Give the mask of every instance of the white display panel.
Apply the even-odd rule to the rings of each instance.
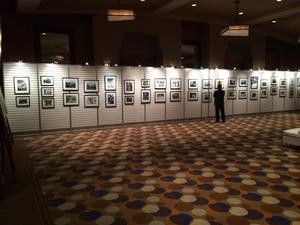
[[[250,81],[251,73],[248,71],[236,71],[237,77],[237,87],[236,98],[237,99],[233,100],[233,115],[247,114],[247,105],[248,97],[244,99],[240,99],[239,96],[241,91],[248,93],[248,90],[250,86]],[[241,80],[247,80],[247,86],[245,86],[245,87],[240,84]]]
[[[122,124],[123,120],[122,115],[123,106],[122,97],[122,91],[123,91],[121,79],[121,68],[119,67],[97,66],[97,78],[99,81],[99,116],[99,126],[106,125]],[[105,90],[105,76],[114,77],[115,77],[115,83],[116,85],[115,90]],[[106,92],[109,93],[115,93],[115,97],[116,97],[115,101],[116,105],[115,107],[106,107]]]
[[[4,69],[4,88],[5,98],[8,114],[8,118],[12,132],[20,132],[35,131],[39,131],[40,127],[39,113],[39,101],[37,81],[37,64],[13,63],[6,63],[3,65]],[[14,78],[18,78],[16,77],[22,78],[20,77],[29,78],[29,87],[30,93],[26,94],[21,94],[15,95],[14,84]],[[30,107],[16,107],[16,96],[29,96],[30,100]]]
[[[184,81],[185,77],[184,76],[184,70],[182,69],[167,68],[166,70],[167,86],[166,109],[166,119],[168,120],[183,119],[184,117],[184,100],[185,96]],[[177,98],[178,93],[180,97],[180,101],[176,101],[178,100],[176,99],[171,100],[171,97],[172,91]],[[175,84],[172,89],[171,87],[171,81],[177,85],[179,80],[180,87],[177,87]]]
[[[300,87],[298,87],[297,80],[300,79],[300,73],[298,70],[296,77],[295,92],[295,93],[296,109],[299,110],[300,110],[300,94],[298,94],[300,91]]]
[[[74,107],[70,107],[71,109],[71,124],[72,128],[87,127],[99,126],[98,125],[98,108],[87,108],[85,107],[84,98],[85,95],[99,95],[99,93],[85,93],[84,90],[84,80],[96,80],[97,78],[97,74],[96,67],[88,66],[75,66],[71,65],[70,67],[69,65],[69,77],[72,78],[78,78],[79,82],[79,91],[73,91],[70,93],[79,93],[79,106]]]
[[[134,81],[134,94],[124,94],[124,90],[123,92],[123,96],[127,96],[134,96],[134,103],[133,105],[125,104],[124,99],[124,97],[123,98],[123,111],[124,123],[131,123],[144,122],[145,120],[144,105],[141,104],[141,80],[144,79],[144,72],[145,74],[144,68],[140,67],[123,67],[122,69],[123,85],[123,89],[124,87],[124,82],[125,80]]]
[[[257,89],[253,89],[249,88],[248,90],[247,97],[247,114],[252,114],[261,112],[260,111],[260,91],[259,93],[261,80],[262,71],[251,71],[250,74],[250,76],[254,77],[258,77],[258,87]],[[253,99],[251,99],[251,96],[252,92],[257,94],[257,100]]]
[[[211,93],[211,90],[213,87],[211,89],[209,88],[203,88],[203,82],[205,82],[205,80],[211,80],[210,75],[210,70],[206,69],[208,70],[202,70],[201,77],[201,79],[199,79],[199,84],[201,88],[201,91],[199,96],[201,104],[201,112],[202,118],[204,118],[209,117],[210,111],[209,113],[210,105],[213,103],[203,103],[202,101],[203,93]],[[211,97],[211,100],[213,100],[213,97]],[[213,86],[213,81],[212,84]]]
[[[272,71],[263,71],[263,73],[261,75],[261,79],[263,79],[267,81],[267,88],[265,88],[263,89],[260,85],[260,91],[259,95],[260,103],[260,112],[264,113],[265,112],[272,112],[272,107],[273,103],[272,100],[272,96],[270,94],[271,85],[271,81]],[[267,96],[266,98],[262,98],[261,96],[261,92],[262,90],[266,90],[267,94]]]
[[[145,115],[146,113],[146,121],[158,121],[165,120],[166,118],[166,103],[155,103],[155,92],[166,92],[166,89],[155,89],[155,79],[166,79],[166,69],[164,68],[160,68],[146,67],[145,70],[145,79],[150,79],[150,83],[151,97],[151,103],[145,105],[146,110]]]
[[[272,97],[273,105],[272,103],[273,108],[273,112],[283,111],[284,110],[284,106],[285,100],[286,97],[281,97],[279,96],[281,87],[280,86],[280,80],[285,79],[285,72],[279,71],[273,71],[272,77],[276,77],[277,81],[277,85],[273,85],[274,87],[277,86],[277,93],[276,95],[272,95]]]
[[[65,129],[70,128],[70,111],[69,107],[64,107],[63,104],[62,78],[68,77],[68,65],[46,64],[38,64],[39,79],[38,81],[40,85],[39,92],[40,93],[42,87],[41,84],[41,77],[53,77],[53,86],[46,86],[54,88],[54,108],[43,109],[42,104],[40,104],[40,109],[41,115],[40,119],[41,123],[41,130],[43,131],[61,129]],[[42,101],[42,96],[40,101]]]
[[[290,98],[289,94],[290,86],[294,86],[293,87],[294,93],[294,97],[296,96],[295,88],[296,84],[296,78],[297,73],[288,71],[288,72],[285,73],[285,76],[287,80],[287,86],[286,91],[287,95],[285,99],[284,110],[284,111],[288,111],[296,109],[295,108],[296,98],[291,98]],[[294,82],[293,85],[290,84],[291,79]]]

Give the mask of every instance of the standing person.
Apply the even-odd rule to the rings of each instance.
[[[221,112],[222,122],[225,122],[224,102],[224,98],[225,92],[226,91],[222,90],[222,85],[220,82],[217,87],[219,89],[215,91],[213,96],[214,98],[215,110],[216,122],[219,122],[219,112]]]

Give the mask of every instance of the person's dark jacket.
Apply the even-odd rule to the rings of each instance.
[[[214,93],[213,98],[214,96],[214,104],[217,105],[224,105],[224,99],[225,91],[223,90],[216,90]]]

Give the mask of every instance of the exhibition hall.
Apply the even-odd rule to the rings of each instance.
[[[247,225],[300,225],[300,0],[242,0],[238,1],[163,0],[3,0],[0,4],[0,142],[0,225]]]

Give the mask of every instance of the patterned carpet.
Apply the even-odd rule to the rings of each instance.
[[[259,224],[282,225],[300,225],[300,151],[281,146],[282,130],[300,127],[300,112],[229,118],[226,123],[216,123],[202,120],[160,124],[154,124],[69,133],[45,135],[25,138],[26,145],[35,171],[38,176],[51,217],[56,225],[86,225],[90,224],[107,225],[216,225],[221,224],[236,225]]]

